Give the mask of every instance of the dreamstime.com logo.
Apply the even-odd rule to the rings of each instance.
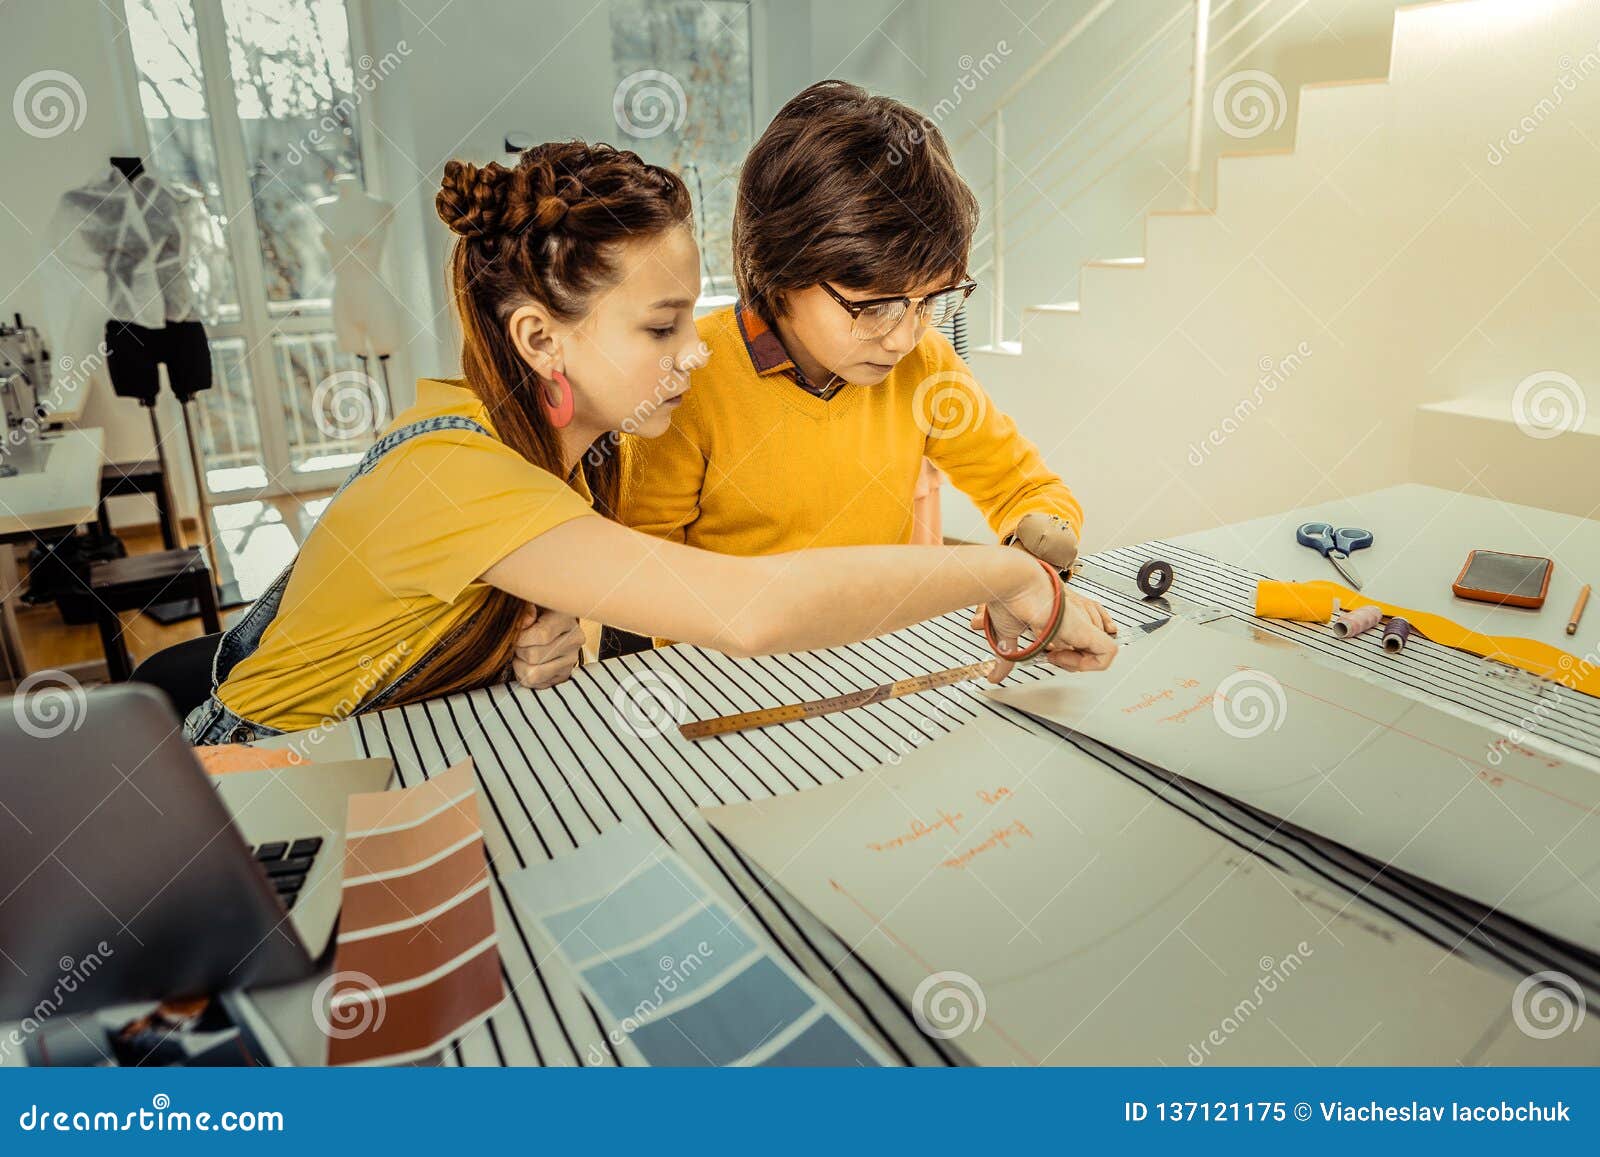
[[[36,397],[36,407],[33,413],[24,414],[18,422],[6,430],[0,441],[0,458],[23,446],[33,444],[34,439],[46,431],[54,415],[79,399],[95,373],[105,364],[109,350],[103,339],[94,351],[79,360],[68,354],[57,359],[48,391]]]
[[[687,691],[681,681],[670,672],[653,670],[624,674],[611,698],[612,707],[621,726],[639,738],[650,739],[674,730],[688,718]]]
[[[1586,1000],[1583,990],[1571,976],[1554,970],[1545,970],[1526,976],[1515,988],[1511,1001],[1513,1021],[1524,1034],[1535,1039],[1550,1039],[1568,1032],[1577,1032],[1582,1026],[1586,1013]]]
[[[389,1011],[389,1005],[378,982],[366,974],[355,971],[340,971],[325,979],[310,996],[310,1018],[329,1040],[349,1040],[369,1032],[379,1032]]]
[[[386,1018],[386,999],[377,981],[367,974],[355,971],[339,971],[331,974],[318,985],[312,996],[312,1017],[318,1029],[330,1039],[346,1040],[380,1030]]]
[[[8,1030],[4,1038],[0,1038],[0,1064],[2,1064],[51,1018],[59,1012],[68,998],[79,990],[115,954],[114,949],[103,939],[96,944],[94,949],[81,957],[63,956],[58,961],[59,975],[50,993],[40,999],[26,1016]]]
[[[714,951],[707,941],[699,941],[694,949],[679,959],[665,954],[657,962],[659,975],[651,992],[640,1000],[630,1013],[622,1017],[618,1024],[608,1031],[607,1037],[613,1047],[621,1044],[627,1037],[652,1020],[655,1016],[704,965]],[[597,1043],[588,1049],[589,1065],[605,1064],[605,1057]]]
[[[930,115],[890,145],[886,157],[891,165],[898,166],[909,154],[912,149],[923,144],[931,133],[963,103],[965,94],[975,92],[980,83],[997,71],[1012,52],[1006,40],[999,39],[994,50],[986,53],[980,58],[975,58],[969,53],[962,54],[956,61],[960,74],[951,87],[950,95],[942,97],[933,105]],[[895,122],[894,128],[899,129],[899,123]]]
[[[949,1039],[981,1029],[985,1019],[987,1008],[986,998],[977,980],[965,973],[957,971],[941,971],[929,975],[919,983],[913,993],[912,1010],[915,1023],[925,1034],[940,1039]]]
[[[289,165],[298,166],[311,154],[315,154],[331,141],[337,141],[355,123],[357,110],[367,97],[398,68],[402,60],[409,57],[412,51],[407,41],[401,38],[393,49],[376,58],[366,53],[357,58],[352,76],[352,89],[327,108],[303,138],[290,144],[284,154]]]
[[[1213,715],[1221,731],[1235,738],[1250,739],[1280,728],[1287,714],[1287,700],[1282,686],[1276,678],[1264,671],[1245,669],[1230,675],[1221,682],[1212,698]]]
[[[315,421],[320,432],[330,439],[347,440],[375,433],[387,423],[387,399],[379,383],[370,375],[357,370],[346,370],[332,373],[319,384],[313,394],[312,404]]]
[[[50,739],[81,728],[86,716],[87,706],[85,689],[70,675],[61,670],[47,669],[27,675],[16,687],[12,701],[12,709],[19,728],[26,734],[36,739]]]
[[[1272,74],[1259,70],[1244,70],[1227,75],[1216,87],[1212,100],[1213,115],[1220,128],[1229,135],[1241,139],[1250,139],[1281,127],[1287,115],[1287,98],[1282,85]]]
[[[208,1111],[196,1112],[172,1109],[171,1096],[158,1092],[151,1099],[149,1107],[126,1111],[56,1109],[32,1104],[18,1116],[18,1126],[22,1131],[32,1133],[139,1132],[177,1133],[192,1132],[285,1132],[284,1114],[280,1111],[227,1110],[214,1114]]]
[[[1512,417],[1520,432],[1529,437],[1542,440],[1555,438],[1582,428],[1587,415],[1587,396],[1574,378],[1562,372],[1547,370],[1537,372],[1523,379],[1514,389],[1511,404]]]
[[[17,85],[13,95],[13,112],[16,123],[28,135],[41,139],[49,139],[80,128],[86,118],[87,104],[84,89],[74,75],[60,70],[46,69],[29,74]]]
[[[1539,100],[1499,139],[1490,143],[1486,156],[1488,163],[1496,167],[1506,160],[1512,149],[1529,139],[1564,103],[1566,96],[1575,91],[1581,81],[1600,71],[1600,41],[1595,46],[1576,60],[1566,53],[1557,60],[1559,74],[1550,89],[1550,95]]]
[[[943,371],[923,379],[915,389],[912,402],[913,417],[918,427],[926,437],[942,440],[961,436],[985,420],[987,409],[985,396],[968,373],[961,371]]]
[[[636,434],[667,400],[684,394],[683,383],[684,377],[704,367],[709,360],[711,351],[705,341],[700,341],[691,353],[682,357],[664,356],[658,360],[659,376],[652,396],[638,403],[631,414],[623,418],[618,428],[608,432],[592,444],[586,456],[586,460],[592,467],[599,467],[626,435]]]
[[[1315,952],[1306,941],[1301,941],[1281,959],[1263,955],[1258,962],[1259,976],[1248,995],[1244,996],[1198,1044],[1190,1044],[1186,1058],[1192,1067],[1201,1065],[1212,1056],[1212,1052],[1226,1044],[1264,1004],[1267,997],[1276,992]]]
[[[635,138],[651,139],[669,131],[676,132],[682,128],[687,114],[687,96],[680,82],[669,73],[653,68],[632,73],[623,79],[614,91],[613,110],[615,121],[622,130]]]
[[[1309,342],[1301,341],[1289,355],[1275,359],[1269,355],[1262,355],[1257,364],[1260,374],[1249,395],[1241,398],[1230,413],[1199,442],[1190,444],[1187,459],[1191,466],[1200,467],[1206,462],[1213,449],[1221,447],[1226,440],[1241,429],[1246,421],[1264,404],[1267,398],[1290,379],[1313,354]]]

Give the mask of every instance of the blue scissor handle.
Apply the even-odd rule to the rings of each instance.
[[[1316,550],[1325,557],[1335,546],[1332,524],[1324,522],[1308,522],[1297,528],[1296,537],[1298,543]]]
[[[1316,550],[1325,557],[1332,551],[1336,550],[1347,556],[1354,551],[1370,547],[1375,539],[1371,531],[1358,528],[1340,528],[1336,530],[1329,522],[1308,522],[1297,528],[1296,537],[1298,543]]]
[[[1358,528],[1340,528],[1334,532],[1336,547],[1344,552],[1347,556],[1354,551],[1370,547],[1375,539],[1371,531]]]

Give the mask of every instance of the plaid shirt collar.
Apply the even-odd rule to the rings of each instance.
[[[811,383],[786,350],[778,333],[752,310],[748,310],[740,303],[735,308],[735,317],[750,360],[758,376],[783,374],[808,393],[826,401],[837,394],[846,383],[837,379],[821,388]]]

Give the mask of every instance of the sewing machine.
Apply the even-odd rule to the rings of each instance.
[[[0,323],[0,402],[5,418],[4,435],[0,442],[0,478],[42,470],[46,454],[44,432],[49,412],[40,402],[49,389],[51,368],[49,355],[36,328],[23,322],[20,314],[15,314],[15,325]]]

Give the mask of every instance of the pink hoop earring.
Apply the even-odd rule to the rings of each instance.
[[[541,385],[541,393],[540,404],[552,425],[559,429],[568,426],[574,418],[575,397],[569,381],[563,372],[556,370],[551,375],[557,401],[552,402],[548,391]]]

